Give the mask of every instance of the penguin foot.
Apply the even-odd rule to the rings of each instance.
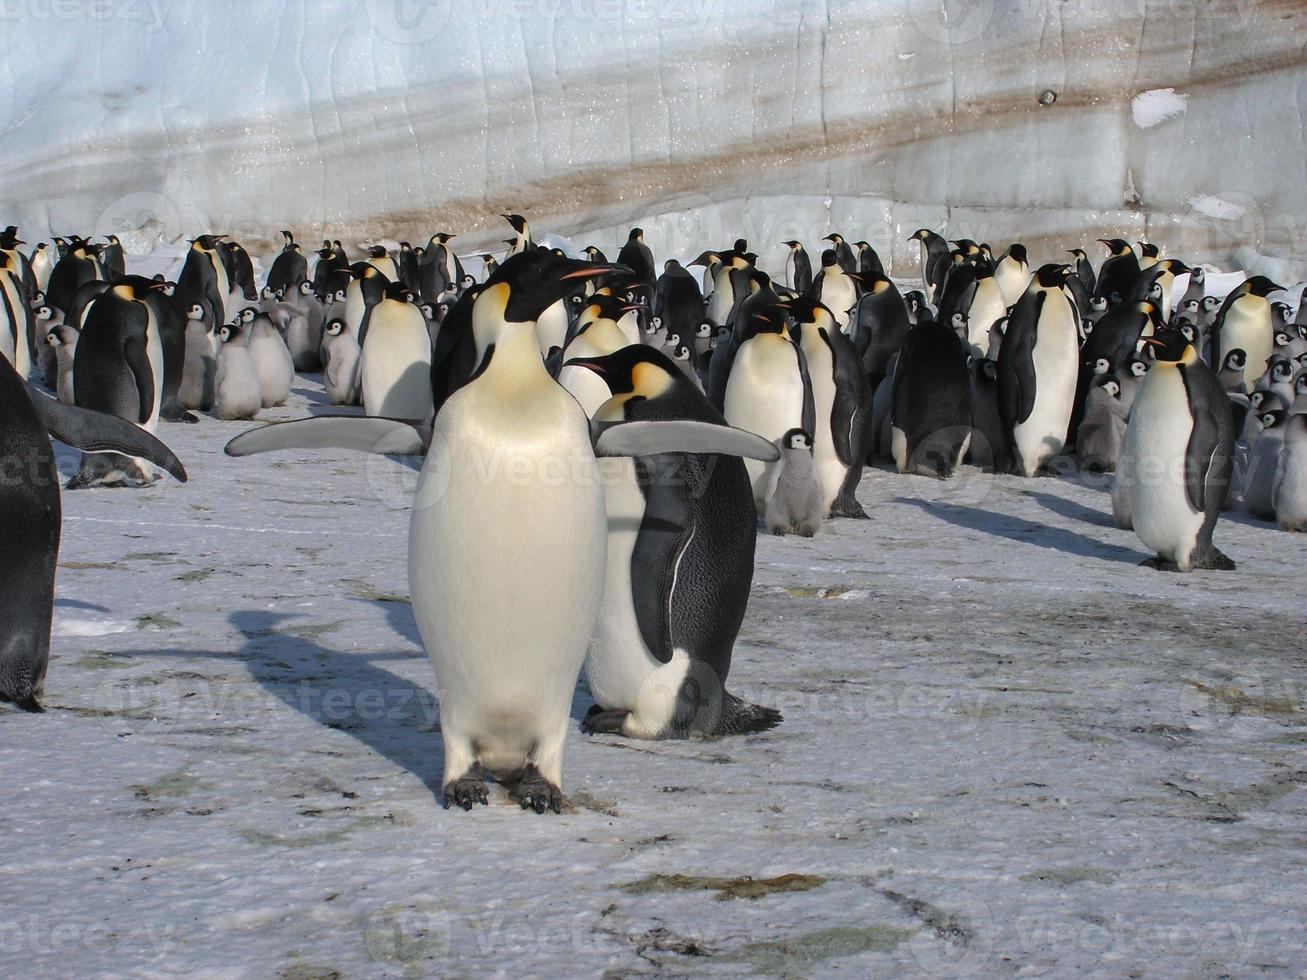
[[[446,784],[443,789],[443,805],[446,810],[455,804],[470,812],[474,804],[479,803],[484,806],[488,806],[488,789],[479,767],[470,770],[462,776]]]
[[[1148,567],[1157,571],[1176,572],[1181,572],[1182,570],[1177,563],[1165,560],[1159,557],[1154,557],[1140,562],[1140,567]]]
[[[20,710],[31,713],[44,713],[46,710],[39,701],[36,693],[29,693],[26,697],[19,699],[15,699],[0,693],[0,702],[6,702],[11,703]]]
[[[844,518],[868,520],[869,516],[857,500],[844,501],[836,500],[832,506],[830,517],[835,518]]]
[[[1236,563],[1217,549],[1212,548],[1209,554],[1195,557],[1193,568],[1211,570],[1222,570],[1231,571],[1236,570]]]
[[[515,789],[514,795],[524,810],[533,809],[538,815],[551,811],[561,815],[562,799],[562,790],[547,780],[534,765],[528,765],[524,771],[521,780]]]
[[[581,723],[581,730],[583,734],[622,734],[623,724],[630,713],[624,709],[604,709],[596,704],[591,707]]]

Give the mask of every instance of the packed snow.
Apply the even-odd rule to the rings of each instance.
[[[761,537],[752,598],[730,677],[735,693],[782,709],[782,726],[751,738],[653,743],[578,734],[590,698],[578,686],[568,740],[562,817],[527,814],[494,786],[489,809],[442,810],[439,714],[406,592],[406,531],[416,460],[292,453],[231,460],[221,446],[249,424],[203,420],[161,429],[190,471],[189,484],[67,493],[47,715],[0,712],[6,802],[0,809],[0,969],[9,976],[168,975],[320,977],[479,974],[950,975],[1114,973],[1210,975],[1301,974],[1307,967],[1302,920],[1302,825],[1307,814],[1302,580],[1307,539],[1231,512],[1218,525],[1215,542],[1240,564],[1239,572],[1166,575],[1137,567],[1146,554],[1133,534],[1113,528],[1105,481],[993,477],[967,467],[950,483],[869,470],[859,492],[871,521],[829,521],[815,539]],[[268,419],[299,417],[324,406],[319,378],[309,375]]]

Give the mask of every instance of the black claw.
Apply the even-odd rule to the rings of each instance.
[[[469,812],[476,803],[488,806],[488,788],[479,776],[469,774],[451,782],[444,787],[443,796],[443,804],[445,809],[449,809],[454,804]]]
[[[583,734],[591,735],[596,734],[620,734],[625,720],[629,712],[622,709],[603,709],[595,704],[587,713],[580,726]]]

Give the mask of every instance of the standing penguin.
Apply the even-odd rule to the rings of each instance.
[[[733,646],[746,609],[753,574],[756,521],[748,477],[739,458],[665,452],[631,459],[601,459],[608,520],[607,571],[603,602],[586,665],[587,683],[596,702],[583,723],[583,730],[643,739],[756,732],[769,729],[782,720],[777,711],[743,702],[725,690]],[[605,382],[611,395],[594,416],[601,426],[674,419],[692,420],[726,429],[724,420],[703,395],[684,382],[663,355],[644,345],[635,345],[604,356],[570,359],[564,370],[592,372]]]
[[[1114,375],[1105,373],[1097,376],[1088,394],[1084,415],[1076,436],[1077,450],[1087,468],[1094,472],[1111,472],[1115,470],[1128,421],[1129,409],[1121,400],[1121,384]]]
[[[259,380],[262,406],[266,408],[284,404],[289,396],[295,373],[292,357],[280,332],[268,314],[258,312],[251,307],[242,312],[241,322],[242,330],[248,334],[247,349]]]
[[[444,232],[437,232],[431,236],[419,262],[420,296],[423,302],[436,303],[447,288],[458,286],[464,274],[462,265],[449,243],[456,235]],[[490,258],[487,266],[494,261]]]
[[[855,495],[870,448],[872,390],[853,343],[838,329],[832,312],[809,298],[794,301],[790,307],[812,387],[814,406],[814,422],[811,451],[820,487],[822,506],[821,516],[863,518],[867,516]]]
[[[1093,297],[1104,301],[1109,309],[1123,302],[1128,298],[1141,270],[1137,255],[1128,242],[1122,239],[1100,239],[1101,244],[1107,247],[1110,254],[1099,269]]]
[[[993,277],[1000,291],[1005,309],[1016,304],[1029,284],[1030,278],[1027,250],[1023,244],[1013,243],[999,259],[994,268]]]
[[[274,292],[298,289],[301,283],[308,281],[308,267],[307,260],[301,251],[299,244],[295,242],[291,231],[280,232],[286,240],[281,252],[275,257],[269,270],[265,285]]]
[[[771,468],[763,518],[767,530],[774,535],[796,534],[812,538],[820,527],[824,508],[821,489],[814,463],[811,435],[801,429],[792,429],[775,441],[781,457]]]
[[[637,227],[630,230],[627,242],[623,246],[618,255],[618,264],[626,266],[640,282],[652,286],[655,282],[654,259],[652,252],[644,241],[642,229]]]
[[[1275,493],[1279,468],[1288,429],[1287,423],[1291,416],[1287,411],[1280,409],[1265,409],[1259,414],[1261,429],[1251,442],[1243,472],[1237,480],[1237,494],[1241,499],[1244,509],[1253,516],[1267,521],[1276,520]]]
[[[811,290],[813,277],[810,259],[801,242],[794,240],[783,242],[789,249],[786,261],[786,282],[796,293],[805,294]]]
[[[1029,285],[1029,274],[1024,272],[1016,274],[1009,272],[1007,288],[1003,287],[996,275],[989,275],[987,270],[981,269],[977,273],[969,306],[965,308],[967,329],[964,339],[975,356],[984,356],[988,349],[990,328],[998,320],[1006,316],[1008,310],[1017,300],[1007,300],[1007,290],[1016,288],[1015,284],[1018,279],[1025,284]],[[1022,263],[1019,269],[1025,269]]]
[[[813,283],[812,296],[832,312],[840,329],[849,334],[850,314],[858,302],[858,281],[840,264],[835,249],[826,249],[822,255],[822,266]]]
[[[913,328],[904,342],[893,377],[891,418],[893,458],[900,473],[913,473],[947,479],[962,462],[968,450],[973,422],[972,386],[966,365],[966,352],[962,342],[952,329],[938,322],[924,322]]]
[[[756,331],[752,337],[741,344],[732,363],[724,397],[724,415],[729,424],[756,434],[771,442],[797,427],[811,433],[815,414],[812,389],[802,352],[791,338],[783,320],[777,315],[762,314],[755,317],[752,325]],[[758,513],[764,514],[770,474],[769,466],[757,460],[745,460]]]
[[[152,310],[138,281],[111,286],[86,309],[74,357],[73,389],[76,407],[113,414],[152,432],[158,425],[163,383],[163,352]],[[145,486],[157,479],[156,474],[136,461],[113,453],[84,453],[78,471],[67,484],[68,490],[92,486]]]
[[[948,243],[943,237],[928,229],[922,228],[913,233],[909,240],[917,240],[921,245],[921,271],[923,287],[930,303],[937,303],[942,295],[943,284],[950,260]]]
[[[515,233],[515,237],[509,244],[509,255],[517,255],[534,248],[535,244],[527,221],[521,214],[503,214],[502,217],[509,222]]]
[[[213,333],[207,323],[203,305],[194,302],[188,309],[185,339],[185,352],[182,381],[178,394],[178,403],[182,408],[207,411],[214,405],[217,361],[214,351]]]
[[[204,307],[210,325],[215,328],[227,320],[226,306],[230,290],[229,282],[225,266],[218,251],[219,243],[224,236],[207,234],[199,236],[192,241],[177,282],[176,294],[184,310],[197,302]]]
[[[1276,479],[1273,501],[1277,523],[1281,530],[1307,532],[1307,414],[1297,413],[1288,418]]]
[[[39,242],[30,258],[30,265],[37,290],[43,294],[47,291],[49,280],[55,264],[56,252],[45,242]]]
[[[399,282],[399,271],[395,261],[390,255],[388,250],[384,245],[375,244],[367,248],[367,257],[364,261],[371,265],[383,274],[391,282]]]
[[[1002,459],[1006,440],[998,409],[997,386],[997,366],[994,360],[987,358],[972,358],[969,363],[972,386],[973,428],[969,449],[970,460],[973,465],[988,470],[995,469],[997,459]]]
[[[55,387],[59,401],[66,405],[74,405],[73,380],[73,366],[79,330],[67,324],[57,324],[46,334],[45,343],[55,352],[57,376]]]
[[[354,405],[358,403],[358,371],[359,349],[358,344],[341,318],[334,318],[325,325],[323,344],[328,354],[324,371],[324,387],[333,405]]]
[[[249,350],[250,339],[247,327],[240,324],[225,324],[216,332],[220,345],[217,357],[215,384],[215,407],[218,417],[225,420],[252,420],[263,406],[263,390],[256,367]]]
[[[1063,450],[1075,398],[1079,351],[1077,319],[1074,308],[1060,287],[1071,272],[1068,266],[1051,264],[1041,267],[1011,312],[997,361],[999,408],[1005,431],[1007,458],[1014,471],[1033,478],[1047,461]]]
[[[361,347],[360,382],[364,411],[370,415],[414,420],[425,424],[433,410],[431,380],[431,345],[425,322],[418,307],[409,301],[410,294],[402,284],[392,283],[387,288],[383,300],[372,309],[367,332]]]
[[[823,239],[832,243],[832,250],[840,268],[847,274],[856,274],[858,270],[858,261],[851,247],[839,233],[831,233]],[[830,307],[834,313],[834,307]]]
[[[1215,317],[1210,333],[1211,350],[1210,363],[1224,365],[1226,353],[1235,348],[1243,350],[1246,356],[1245,373],[1245,385],[1251,391],[1273,353],[1275,332],[1271,306],[1266,296],[1283,288],[1263,276],[1252,276],[1228,294]]]
[[[86,452],[112,452],[150,460],[184,483],[186,471],[168,448],[139,427],[114,416],[64,405],[33,390],[5,359],[0,359],[0,457],[7,461],[7,478],[0,482],[0,534],[5,542],[5,559],[0,568],[0,677],[0,699],[30,712],[40,712],[49,658],[55,577],[61,531],[61,502],[51,437]]]
[[[1228,492],[1233,459],[1235,434],[1230,402],[1213,373],[1176,331],[1147,342],[1158,348],[1156,361],[1143,381],[1134,405],[1119,460],[1112,507],[1119,527],[1133,527],[1144,544],[1158,555],[1143,563],[1156,569],[1187,572],[1194,568],[1234,570],[1234,563],[1212,544],[1212,533]]]
[[[46,303],[67,315],[79,289],[88,282],[100,278],[95,247],[83,240],[77,240],[71,243],[53,268],[46,291]]]
[[[1084,250],[1079,248],[1067,250],[1073,257],[1073,266],[1075,278],[1079,281],[1085,295],[1092,297],[1095,293],[1097,279],[1095,271],[1090,260]],[[1079,310],[1082,315],[1086,314],[1088,310]]]

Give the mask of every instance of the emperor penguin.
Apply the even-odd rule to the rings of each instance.
[[[999,407],[1005,430],[1007,457],[1014,471],[1029,478],[1035,476],[1049,459],[1061,452],[1067,436],[1076,390],[1079,351],[1077,319],[1074,308],[1060,287],[1072,271],[1066,265],[1050,264],[1041,267],[1011,312],[997,362]]]
[[[860,240],[854,246],[857,250],[857,267],[856,272],[864,278],[880,277],[887,275],[882,261],[874,247],[864,240]]]
[[[891,449],[898,471],[948,479],[961,464],[969,448],[973,423],[972,381],[966,366],[967,353],[961,340],[951,328],[938,322],[923,322],[909,332],[900,352],[892,383]]]
[[[32,308],[32,315],[35,321],[35,332],[37,341],[41,346],[38,358],[42,382],[48,389],[55,390],[58,371],[55,349],[44,342],[46,336],[57,326],[63,324],[63,314],[43,302]]]
[[[21,269],[8,254],[0,252],[0,352],[14,367],[22,379],[27,380],[33,369],[35,353],[32,348],[33,326],[33,314],[28,302],[23,282]]]
[[[655,281],[654,260],[652,252],[644,241],[643,229],[637,227],[630,230],[627,241],[619,252],[617,263],[629,269],[641,283],[653,286]]]
[[[55,387],[59,401],[66,405],[75,405],[73,383],[73,364],[79,331],[70,325],[60,323],[51,328],[45,338],[45,342],[54,352],[56,357],[57,377]]]
[[[1030,282],[1028,273],[1008,273],[1008,287],[1004,287],[997,276],[980,271],[977,276],[969,305],[966,309],[967,327],[965,339],[972,354],[982,358],[988,350],[990,329],[995,322],[1005,316],[1009,307],[1015,304],[1016,300],[1007,300],[1007,290],[1016,288],[1015,283],[1020,278],[1027,286]],[[1009,256],[1000,261],[1000,269]],[[1024,269],[1024,262],[1017,269]]]
[[[1150,269],[1160,261],[1160,249],[1156,244],[1143,241],[1136,243],[1140,246],[1139,255],[1139,264],[1141,272]]]
[[[365,343],[366,326],[371,310],[382,300],[391,281],[374,266],[367,263],[357,263],[349,267],[350,280],[346,288],[346,295],[344,317],[349,329],[361,346]]]
[[[1261,428],[1248,448],[1247,461],[1238,479],[1237,493],[1246,511],[1253,516],[1271,522],[1276,519],[1275,492],[1282,453],[1289,427],[1287,423],[1292,417],[1287,411],[1280,409],[1266,409],[1261,412],[1259,418]]]
[[[949,245],[943,237],[928,229],[917,229],[909,239],[919,241],[921,249],[921,271],[923,288],[930,303],[934,304],[938,302],[942,294],[943,282],[949,263]]]
[[[385,246],[380,244],[375,244],[367,248],[367,257],[364,261],[371,265],[384,275],[392,283],[400,281],[399,271],[395,261]]]
[[[842,271],[847,274],[856,274],[858,270],[858,261],[851,247],[839,233],[831,233],[822,240],[833,243],[830,251],[833,252],[837,262]],[[830,307],[833,311],[835,307]]]
[[[998,410],[997,393],[997,363],[989,358],[973,358],[968,363],[972,384],[973,430],[968,449],[972,465],[988,470],[994,470],[997,459],[1001,459],[1006,440]]]
[[[1291,415],[1285,424],[1284,444],[1280,455],[1273,500],[1276,518],[1279,528],[1286,531],[1307,531],[1307,414],[1297,413]]]
[[[228,272],[231,288],[237,302],[241,300],[252,302],[258,298],[258,292],[255,287],[253,264],[252,259],[248,252],[238,241],[228,240],[221,243],[223,256],[228,259]]]
[[[1218,379],[1227,392],[1246,394],[1248,390],[1246,380],[1247,353],[1239,348],[1228,349],[1219,368]]]
[[[215,397],[217,359],[214,351],[212,330],[206,320],[203,305],[194,302],[186,311],[187,318],[182,382],[178,394],[178,402],[183,408],[207,411],[212,407]]]
[[[40,242],[36,246],[30,258],[30,264],[38,291],[45,293],[55,264],[55,251],[45,242]]]
[[[688,453],[661,454],[602,460],[608,525],[606,578],[601,609],[586,661],[587,684],[596,703],[583,721],[583,731],[645,739],[761,732],[781,722],[779,711],[742,701],[725,689],[734,643],[746,611],[753,574],[756,522],[749,479],[739,458]],[[600,426],[671,419],[690,420],[725,429],[724,417],[660,353],[645,345],[629,345],[607,355],[580,357],[565,362],[564,371],[588,371],[604,382],[611,395],[594,414]]]
[[[111,286],[86,309],[74,356],[73,391],[76,407],[118,416],[152,433],[159,423],[163,384],[163,349],[153,312],[139,281]],[[146,486],[159,477],[156,471],[139,461],[113,453],[84,453],[77,473],[68,481],[68,490],[94,486]]]
[[[249,338],[246,345],[260,383],[262,407],[267,408],[284,404],[289,396],[295,373],[293,360],[286,343],[271,317],[252,308],[246,308],[242,313],[242,327]]]
[[[214,407],[219,418],[226,420],[252,420],[263,406],[263,390],[255,364],[250,354],[248,326],[239,324],[223,324],[216,333],[220,346],[216,363]]]
[[[398,274],[398,281],[402,282],[413,294],[421,296],[421,279],[420,256],[409,241],[401,241],[399,245],[399,251],[395,260]]]
[[[689,340],[697,336],[699,325],[707,321],[711,332],[712,321],[705,319],[704,299],[698,283],[692,274],[673,259],[666,262],[655,293],[653,314],[659,318],[661,326],[667,330],[679,333],[683,339]]]
[[[786,282],[792,289],[801,294],[809,292],[812,286],[813,277],[810,259],[801,242],[794,240],[783,242],[789,250],[786,261]]]
[[[457,288],[464,274],[461,262],[449,243],[457,236],[447,232],[437,232],[431,236],[419,260],[419,294],[423,302],[436,303],[444,291],[451,287]],[[494,260],[491,256],[486,263],[488,268]]]
[[[227,307],[230,291],[230,284],[225,265],[218,250],[219,243],[226,236],[206,234],[192,240],[177,281],[177,295],[184,310],[197,302],[205,308],[209,323],[214,327],[227,321]]]
[[[871,387],[853,344],[839,329],[830,310],[806,296],[789,305],[811,385],[814,408],[814,425],[811,435],[811,453],[820,491],[821,517],[867,518],[855,495],[870,448],[872,394]]]
[[[81,239],[70,242],[67,251],[63,253],[53,268],[46,291],[46,302],[67,316],[78,290],[86,283],[100,278],[95,246]]]
[[[1205,267],[1198,265],[1189,268],[1189,276],[1186,289],[1181,298],[1179,306],[1189,302],[1200,303],[1205,295],[1206,277]]]
[[[627,310],[623,301],[615,297],[597,294],[588,298],[581,315],[586,325],[572,338],[564,352],[557,381],[575,397],[588,416],[593,418],[599,409],[613,394],[600,373],[590,367],[568,362],[604,357],[630,345],[618,322]],[[601,468],[615,465],[620,461],[601,461]]]
[[[1001,294],[1003,309],[999,316],[1009,307],[1014,305],[1024,292],[1030,281],[1030,273],[1026,246],[1014,242],[1000,258],[994,267],[993,278]],[[982,329],[987,329],[987,323]]]
[[[822,254],[821,260],[822,266],[813,283],[812,292],[813,297],[832,312],[841,331],[849,333],[850,315],[859,298],[857,279],[843,268],[834,249],[827,249]]]
[[[774,535],[797,534],[806,537],[813,537],[822,523],[824,507],[821,490],[813,458],[812,436],[801,429],[792,429],[775,441],[781,457],[771,468],[766,507],[763,516],[766,529]]]
[[[52,438],[85,451],[113,452],[123,458],[141,458],[166,470],[184,483],[186,470],[166,446],[134,424],[106,413],[67,406],[38,392],[17,373],[7,359],[0,359],[0,446],[5,447],[6,477],[0,484],[0,534],[5,542],[5,559],[0,565],[0,591],[5,597],[0,606],[0,701],[12,703],[22,710],[40,713],[48,669],[55,581],[61,530],[61,501]]]
[[[528,223],[522,215],[513,213],[500,215],[512,226],[516,236],[511,242],[509,249],[509,256],[520,254],[534,247],[534,243]]]
[[[1270,302],[1266,298],[1269,294],[1284,289],[1264,276],[1252,276],[1228,294],[1215,317],[1210,333],[1211,345],[1211,363],[1224,365],[1226,352],[1237,347],[1246,353],[1245,385],[1251,391],[1274,351],[1274,326]]]
[[[358,371],[359,349],[358,344],[341,318],[334,318],[326,324],[324,332],[324,344],[328,353],[324,374],[324,386],[332,405],[355,405],[359,403],[358,383]]]
[[[412,420],[425,423],[433,412],[431,377],[432,352],[430,338],[420,309],[410,301],[411,293],[398,282],[388,285],[383,300],[373,307],[360,355],[360,387],[364,410],[369,415]]]
[[[1086,295],[1094,296],[1097,279],[1095,271],[1090,260],[1084,250],[1079,248],[1067,250],[1073,257],[1073,265],[1074,273]],[[1086,314],[1088,310],[1080,310],[1082,315]]]
[[[686,265],[693,266],[699,265],[704,267],[703,280],[703,293],[706,305],[712,297],[716,285],[717,275],[723,263],[723,259],[721,254],[710,250],[706,250]],[[713,320],[715,324],[722,325],[721,321]]]
[[[735,355],[725,389],[724,416],[730,425],[757,434],[771,443],[796,427],[811,433],[815,413],[812,388],[802,352],[792,339],[782,317],[774,314],[756,314],[752,324],[754,335],[742,343]],[[771,465],[754,459],[745,460],[758,514],[765,512]]]
[[[1101,244],[1108,248],[1110,254],[1099,269],[1093,297],[1104,301],[1109,309],[1127,300],[1141,270],[1138,257],[1128,242],[1122,239],[1100,239]]]
[[[1115,375],[1105,373],[1096,377],[1088,394],[1084,415],[1076,436],[1077,451],[1087,467],[1095,472],[1114,472],[1129,418],[1129,409],[1121,400],[1121,384]]]
[[[271,265],[264,285],[272,291],[298,289],[301,284],[309,281],[307,260],[302,253],[300,245],[296,243],[291,232],[284,229],[281,233],[285,240],[282,250],[274,259]]]
[[[1120,455],[1113,495],[1114,515],[1119,526],[1132,526],[1143,543],[1157,555],[1143,563],[1158,570],[1187,572],[1195,568],[1234,570],[1234,563],[1213,545],[1212,533],[1228,492],[1233,460],[1235,435],[1230,402],[1215,375],[1176,331],[1170,331],[1146,342],[1157,349],[1156,360],[1139,388]]]

